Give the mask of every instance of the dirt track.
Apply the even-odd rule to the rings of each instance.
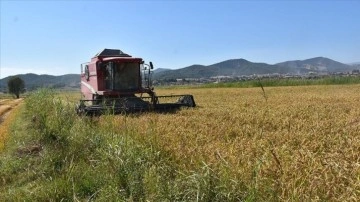
[[[23,99],[4,99],[0,100],[0,126],[3,123],[7,116],[9,112],[17,106]]]
[[[9,126],[12,121],[11,118],[13,116],[8,116],[12,110],[16,108],[22,101],[24,99],[0,99],[0,151],[2,150],[5,144],[6,136],[7,138]]]

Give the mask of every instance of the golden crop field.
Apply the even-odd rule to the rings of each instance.
[[[113,121],[114,127],[121,129],[128,127],[140,134],[139,138],[144,142],[151,141],[173,155],[184,169],[189,170],[194,169],[201,164],[212,169],[217,176],[226,175],[237,185],[252,186],[258,190],[263,190],[260,194],[267,195],[267,191],[276,192],[280,200],[293,200],[306,199],[319,200],[356,201],[360,196],[360,85],[350,85],[348,86],[327,86],[283,87],[265,88],[265,93],[259,88],[230,88],[157,90],[159,95],[188,93],[194,95],[198,106],[194,109],[185,109],[173,114],[159,114],[151,113],[133,116],[115,116]]]
[[[359,201],[360,192],[360,85],[329,85],[323,86],[274,87],[258,88],[229,88],[157,89],[157,95],[183,94],[193,94],[198,107],[188,109],[184,108],[174,113],[151,113],[120,115],[105,115],[98,117],[76,116],[73,103],[80,97],[78,93],[61,93],[60,98],[46,91],[41,91],[26,98],[23,109],[24,113],[15,121],[11,131],[13,136],[9,152],[0,161],[0,199],[5,201],[9,199],[36,201],[50,199],[54,201],[84,199],[131,201]]]

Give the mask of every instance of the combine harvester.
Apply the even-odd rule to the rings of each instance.
[[[179,95],[157,96],[152,86],[151,73],[152,75],[153,64],[144,64],[143,58],[135,58],[119,50],[113,49],[105,49],[93,57],[90,62],[81,64],[81,88],[82,98],[76,109],[78,114],[93,115],[97,115],[105,113],[116,113],[114,114],[149,111],[173,111],[183,107],[195,107],[196,105],[192,95]]]

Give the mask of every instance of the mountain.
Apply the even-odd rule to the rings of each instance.
[[[154,70],[153,69],[154,74],[166,71],[167,71],[171,69],[162,68],[158,68]]]
[[[283,74],[287,73],[292,70],[285,66],[270,65],[265,63],[255,63],[248,61],[244,59],[232,59],[228,60],[222,62],[207,66],[201,65],[194,65],[180,69],[174,70],[170,70],[163,72],[159,72],[154,74],[154,79],[165,79],[188,78],[203,78],[219,76],[239,76],[257,74],[269,74],[276,73]]]
[[[293,71],[298,71],[298,73],[319,72],[319,73],[324,72],[328,73],[335,72],[348,72],[353,70],[354,69],[352,66],[335,61],[328,58],[322,57],[317,57],[313,58],[304,60],[300,60],[288,61],[276,64],[276,65],[284,67],[288,67]]]
[[[189,78],[205,78],[219,76],[243,76],[257,74],[306,74],[311,72],[322,73],[345,72],[349,72],[354,69],[358,69],[358,66],[353,66],[345,64],[323,57],[316,57],[310,59],[304,60],[300,60],[288,61],[272,65],[264,63],[255,63],[248,61],[244,59],[237,59],[227,60],[222,62],[207,66],[201,65],[198,64],[183,68],[174,70],[170,70],[162,72],[158,72],[154,73],[154,79],[166,79]]]
[[[310,72],[322,73],[343,72],[350,72],[355,69],[360,69],[360,64],[347,65],[324,57],[318,57],[304,60],[296,60],[279,63],[273,65],[264,63],[256,63],[243,59],[233,59],[206,66],[198,64],[175,70],[160,68],[153,70],[153,78],[161,80],[171,79],[194,78],[206,78],[220,76],[242,76],[258,74],[306,74]],[[68,89],[80,89],[80,74],[68,74],[60,76],[44,75],[38,75],[29,73],[29,74],[16,75],[24,80],[27,89],[30,90],[40,87],[48,87]],[[6,90],[9,77],[0,80],[0,90]]]
[[[16,76],[19,76],[23,81],[24,79],[25,87],[30,90],[33,89],[40,87],[44,87],[63,88],[74,88],[79,89],[80,87],[80,75],[78,74],[68,74],[59,76],[45,75],[40,75],[29,73],[27,74],[21,74]],[[10,77],[7,77],[0,80],[0,88],[5,88],[7,87],[7,83]]]

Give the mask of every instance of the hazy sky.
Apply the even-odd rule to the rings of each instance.
[[[327,57],[345,63],[360,62],[360,0],[346,1],[337,0],[329,1],[322,0],[314,1],[206,1],[99,1],[94,0],[82,1],[34,1],[0,0],[1,14],[1,45],[0,78],[15,74],[30,73],[59,75],[80,72],[80,63],[86,62],[103,48],[119,49],[133,56],[141,57],[147,62],[152,61],[156,68],[181,68],[195,64],[209,65],[229,59],[243,58],[253,62],[263,62],[272,64],[288,60],[305,59],[320,56]]]

